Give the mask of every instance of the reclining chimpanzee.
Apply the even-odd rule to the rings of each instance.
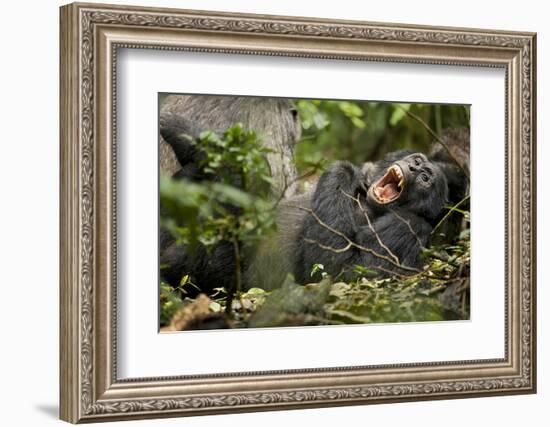
[[[296,278],[301,284],[312,280],[310,274],[313,264],[323,264],[325,272],[345,280],[350,280],[357,275],[353,271],[357,265],[375,271],[383,276],[391,274],[414,274],[422,269],[421,249],[426,246],[434,221],[441,211],[448,198],[447,179],[438,165],[430,161],[424,154],[400,151],[392,153],[380,162],[367,164],[361,169],[345,161],[337,162],[322,175],[311,198],[310,207],[305,209],[302,226],[296,238],[294,272]]]

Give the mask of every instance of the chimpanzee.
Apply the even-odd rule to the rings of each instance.
[[[361,169],[346,161],[335,162],[320,178],[310,201],[310,208],[296,207],[305,211],[301,228],[296,237],[294,271],[297,282],[304,283],[311,281],[310,272],[314,264],[323,264],[325,272],[345,280],[352,280],[357,265],[375,271],[382,276],[397,274],[406,275],[418,272],[422,269],[421,249],[426,246],[435,221],[448,199],[447,179],[439,166],[427,158],[424,154],[399,151],[390,154],[380,162],[366,164]]]
[[[192,142],[205,130],[221,133],[234,124],[241,123],[246,130],[254,130],[261,139],[263,145],[273,151],[266,155],[275,183],[271,189],[274,197],[280,197],[284,187],[286,194],[291,194],[295,189],[296,170],[292,160],[293,147],[300,134],[300,126],[295,107],[291,100],[253,97],[188,95],[169,95],[160,111],[159,123],[161,140],[160,151],[161,170],[176,179],[186,179],[193,182],[216,181],[218,177],[206,172],[201,164],[205,154]],[[200,291],[208,292],[215,288],[224,287],[230,290],[235,280],[235,260],[233,244],[225,241],[220,242],[208,252],[205,247],[199,244],[193,254],[185,244],[178,244],[172,235],[167,230],[160,230],[160,274],[163,280],[174,286],[178,286],[183,276],[189,275],[198,288],[189,288],[188,295],[192,296]],[[247,269],[249,256],[242,261],[243,271]],[[231,210],[235,207],[225,206]]]
[[[288,273],[292,273],[299,284],[319,281],[321,272],[311,275],[313,264],[322,264],[325,272],[338,279],[351,280],[356,277],[354,270],[357,265],[371,270],[381,276],[414,274],[422,269],[421,248],[427,246],[430,233],[448,199],[447,179],[442,170],[442,163],[429,160],[424,154],[407,151],[390,152],[382,161],[364,163],[360,168],[346,161],[335,162],[320,178],[317,183],[309,192],[283,200],[278,209],[278,233],[262,245],[246,273],[246,282],[271,290],[281,285]]]

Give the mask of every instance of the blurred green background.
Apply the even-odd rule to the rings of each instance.
[[[470,106],[464,105],[421,104],[404,104],[383,102],[335,100],[306,100],[294,99],[302,125],[302,136],[295,149],[295,161],[300,173],[305,171],[313,164],[345,159],[357,164],[382,158],[386,153],[402,149],[409,149],[422,152],[428,152],[434,139],[423,124],[414,118],[414,115],[422,120],[439,136],[445,128],[469,127]]]

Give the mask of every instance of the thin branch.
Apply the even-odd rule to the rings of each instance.
[[[461,200],[456,204],[453,207],[449,208],[449,210],[433,229],[430,234],[434,234],[437,229],[442,225],[455,210],[456,209],[470,198],[469,194]]]
[[[391,264],[395,266],[404,270],[416,272],[420,272],[421,270],[412,267],[406,266],[394,261],[393,259],[388,256],[378,253],[372,249],[358,244],[354,242],[350,239],[343,233],[335,229],[327,224],[321,220],[315,212],[311,209],[300,206],[294,205],[289,205],[289,207],[293,207],[307,212],[311,214],[318,224],[335,234],[343,238],[350,246],[350,247],[354,247],[364,252],[366,252],[376,257],[377,258],[385,260]]]
[[[360,209],[363,213],[367,221],[368,226],[371,231],[374,235],[378,242],[381,247],[385,249],[388,254],[393,258],[395,262],[400,264],[399,258],[384,244],[373,226],[369,216],[367,212],[362,205],[360,199],[351,195],[344,191],[345,190],[340,189],[341,192],[347,197],[355,201]]]
[[[465,168],[459,161],[448,146],[443,140],[422,118],[399,105],[396,106],[405,112],[408,116],[412,118],[423,126],[434,139],[444,147],[448,154],[463,172],[468,181],[470,181],[469,173]]]
[[[455,261],[441,256],[435,253],[431,253],[430,255],[431,257],[443,262],[444,262],[458,269],[461,266],[455,262]]]
[[[423,247],[422,243],[416,232],[415,232],[410,224],[410,221],[409,221],[405,219],[401,216],[393,209],[390,208],[390,211],[400,220],[405,224],[406,224],[410,231],[416,239],[418,243],[421,248]]]
[[[455,294],[458,294],[467,290],[470,288],[470,284],[469,280],[465,280],[467,279],[463,277],[462,278],[456,279],[454,279],[460,281],[460,286],[457,287],[454,291]]]
[[[329,246],[323,244],[318,241],[312,239],[304,238],[302,239],[307,243],[314,244],[321,248],[322,249],[330,251],[336,253],[341,253],[345,252],[351,248],[353,244],[349,243],[344,247],[342,248],[336,248]]]
[[[432,288],[426,292],[427,296],[430,296],[434,294],[447,288],[447,284],[441,284]]]
[[[424,271],[422,271],[414,275],[409,275],[401,274],[385,268],[379,265],[375,266],[370,267],[381,271],[398,277],[402,279],[406,279],[408,280],[416,277],[424,273]]]

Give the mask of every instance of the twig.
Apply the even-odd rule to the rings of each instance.
[[[400,216],[395,210],[390,208],[390,211],[400,220],[405,224],[406,224],[410,231],[416,239],[418,243],[421,248],[423,247],[422,243],[416,232],[413,230],[411,224],[410,226],[410,221],[407,220]]]
[[[415,120],[422,125],[435,140],[442,145],[449,155],[462,171],[469,182],[470,180],[469,173],[465,168],[459,161],[448,146],[438,134],[434,131],[431,128],[422,118],[397,104],[397,107],[404,111],[407,115]]]
[[[470,288],[470,284],[468,279],[467,281],[466,278],[459,278],[458,280],[460,281],[460,285],[455,291],[456,294],[461,293],[469,289]]]
[[[444,262],[458,269],[460,265],[455,262],[453,261],[455,260],[445,259],[445,258],[434,253],[430,253],[430,255],[431,257],[443,262]]]
[[[335,248],[330,246],[324,245],[318,241],[312,239],[304,238],[303,239],[306,243],[315,244],[321,248],[321,249],[328,250],[335,253],[341,253],[345,252],[351,248],[353,244],[349,243],[344,247],[342,248]]]
[[[455,210],[457,208],[465,202],[470,198],[469,194],[465,197],[452,207],[451,207],[441,220],[438,222],[436,226],[432,229],[431,234],[434,234],[437,229],[443,224],[443,222],[447,220],[448,218]]]
[[[341,192],[347,197],[355,201],[360,209],[363,213],[367,221],[368,226],[374,235],[378,242],[381,247],[385,249],[388,254],[393,258],[396,263],[400,263],[399,258],[384,244],[376,231],[373,226],[369,216],[367,212],[362,205],[360,199],[351,195],[344,191],[345,190],[340,189]]]
[[[300,206],[294,205],[289,205],[289,207],[293,207],[307,212],[311,214],[316,221],[323,227],[335,234],[343,238],[350,246],[350,247],[354,247],[364,252],[370,253],[372,255],[380,259],[386,260],[386,261],[395,266],[404,270],[416,272],[420,272],[421,270],[411,267],[403,265],[389,257],[378,253],[372,249],[358,244],[354,242],[350,239],[343,233],[335,229],[322,221],[315,212],[311,209]],[[328,246],[326,250],[331,250]]]
[[[370,267],[398,277],[402,279],[407,279],[407,280],[416,278],[424,273],[424,271],[420,271],[420,272],[414,275],[406,275],[394,272],[394,271],[385,268],[379,265],[376,266]]]
[[[444,285],[439,285],[432,288],[426,292],[427,296],[430,296],[442,290],[446,289],[446,284]]]

